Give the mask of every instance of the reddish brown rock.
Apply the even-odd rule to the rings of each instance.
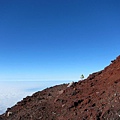
[[[112,63],[103,70],[102,71],[91,74],[88,78],[82,81],[76,82],[73,83],[72,86],[68,87],[67,88],[68,84],[59,85],[43,90],[25,98],[14,106],[6,111],[6,113],[0,116],[0,120],[120,120],[120,56],[116,58],[118,59],[112,61]],[[10,113],[9,116],[7,116],[9,112]]]

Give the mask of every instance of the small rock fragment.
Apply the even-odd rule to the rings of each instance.
[[[73,81],[70,83],[69,84],[67,87],[71,87],[74,83]]]
[[[8,118],[11,114],[12,116],[12,112],[7,112],[7,116]]]

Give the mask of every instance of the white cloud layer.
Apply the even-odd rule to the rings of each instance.
[[[49,87],[53,86],[57,84],[61,84],[64,82],[62,81],[36,81],[37,82],[29,81],[21,81],[17,82],[9,81],[1,82],[0,80],[0,114],[4,113],[7,109],[7,108],[11,107],[17,103],[17,102],[21,100],[27,96],[31,95],[35,92],[39,91],[48,87]]]

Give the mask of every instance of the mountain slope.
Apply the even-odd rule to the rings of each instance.
[[[120,56],[119,56],[113,61],[110,62],[112,63],[103,70],[92,74],[86,79],[85,80],[74,83],[69,87],[68,86],[67,88],[68,84],[58,85],[38,92],[32,95],[25,98],[14,106],[6,111],[6,113],[0,116],[0,120],[114,120],[120,120]]]

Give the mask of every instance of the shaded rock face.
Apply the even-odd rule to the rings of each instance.
[[[68,84],[59,85],[37,92],[31,96],[28,96],[11,108],[8,109],[4,114],[0,116],[0,120],[120,120],[120,56],[118,56],[116,60],[112,61],[110,65],[108,66],[103,70],[92,74],[86,79],[72,84],[72,86],[68,87],[67,88]]]

